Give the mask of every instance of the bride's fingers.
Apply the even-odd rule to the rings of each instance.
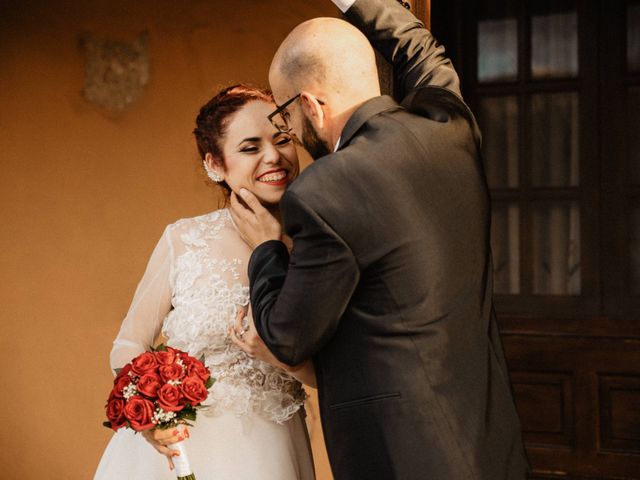
[[[177,450],[172,449],[166,446],[158,445],[155,449],[160,453],[164,455],[169,459],[172,457],[176,456],[180,456],[180,452]]]
[[[255,353],[249,344],[246,343],[244,337],[246,333],[241,337],[237,333],[234,328],[230,328],[228,333],[233,343],[237,345],[237,346],[251,357],[253,357]]]
[[[152,431],[151,436],[152,440],[157,443],[161,445],[166,446],[179,442],[189,437],[189,432],[187,427],[183,425],[179,425],[175,428],[163,429],[157,429]]]
[[[236,330],[232,327],[230,327],[228,331],[228,333],[231,339],[237,346],[246,351],[247,346],[246,346]]]
[[[239,332],[245,330],[244,323],[244,319],[246,316],[246,312],[244,308],[240,308],[236,316],[235,323],[234,327],[235,331]]]

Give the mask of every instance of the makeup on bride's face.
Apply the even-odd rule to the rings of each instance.
[[[232,190],[237,192],[241,187],[252,191],[264,204],[277,204],[288,186],[299,174],[299,166],[297,154],[292,136],[287,133],[279,132],[269,121],[267,117],[274,108],[273,104],[260,101],[255,101],[247,104],[232,116],[227,127],[223,148],[226,169],[218,171]]]

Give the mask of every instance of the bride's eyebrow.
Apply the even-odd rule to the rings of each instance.
[[[259,137],[250,137],[244,139],[240,142],[239,142],[237,146],[240,146],[242,143],[247,142],[257,142],[261,140],[261,138]]]

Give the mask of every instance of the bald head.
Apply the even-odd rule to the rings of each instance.
[[[380,90],[374,52],[367,38],[357,29],[345,21],[334,18],[316,18],[300,24],[285,39],[274,56],[269,73],[269,80],[276,97],[295,94],[308,89],[325,100],[343,108],[358,104],[380,94]]]

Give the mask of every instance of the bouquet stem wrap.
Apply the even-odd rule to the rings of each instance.
[[[170,449],[175,450],[180,452],[180,456],[173,456],[172,459],[175,469],[178,480],[197,480],[190,466],[189,461],[187,454],[187,450],[185,444],[185,440],[182,441],[177,443],[170,446]]]

